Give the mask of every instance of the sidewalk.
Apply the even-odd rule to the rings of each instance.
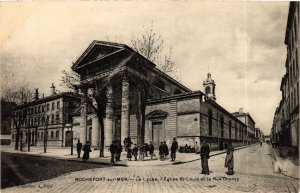
[[[159,155],[158,151],[154,151],[156,156],[151,161],[150,156],[144,158],[144,161],[127,161],[127,153],[123,151],[121,155],[121,161],[111,164],[110,161],[110,153],[107,151],[104,152],[104,157],[99,159],[99,150],[95,150],[91,149],[94,150],[90,154],[90,158],[88,162],[92,163],[108,165],[121,166],[146,166],[173,165],[186,163],[195,161],[200,160],[200,155],[193,153],[176,153],[176,162],[171,162],[170,154],[164,161],[159,161]],[[73,155],[71,155],[71,151],[70,147],[48,147],[47,152],[48,153],[44,153],[43,146],[31,146],[31,151],[28,153],[27,148],[23,148],[27,151],[22,151],[14,150],[14,146],[1,146],[1,151],[4,152],[24,154],[29,155],[36,156],[40,156],[50,158],[81,162],[82,162],[82,158],[77,158],[76,148],[73,149]],[[227,152],[224,150],[222,151],[213,151],[210,153],[210,157],[225,153]],[[242,149],[252,145],[246,146],[236,147],[235,150]]]
[[[280,157],[280,153],[278,149],[274,149],[273,147],[272,151],[275,158],[275,165],[278,165],[279,168],[281,173],[287,176],[288,176],[299,179],[299,161],[297,165],[297,161],[291,160],[287,158],[284,158]]]

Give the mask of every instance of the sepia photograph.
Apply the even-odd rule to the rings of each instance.
[[[66,193],[230,193],[299,193],[299,55],[300,1],[176,1],[170,0],[158,1],[117,1],[113,0],[97,1],[0,1],[0,63],[1,129],[0,140],[1,164],[0,193]]]

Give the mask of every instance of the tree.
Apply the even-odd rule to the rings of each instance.
[[[169,54],[165,54],[164,61],[162,62],[159,60],[161,55],[162,55],[164,46],[164,42],[162,36],[154,31],[153,26],[153,22],[152,22],[150,27],[146,28],[144,32],[142,33],[140,37],[132,37],[131,40],[131,47],[146,58],[157,65],[157,68],[163,72],[173,76],[174,78],[177,69],[177,65],[176,64],[172,59],[171,57],[172,53],[172,46],[170,47]]]
[[[21,81],[19,82],[15,81],[14,76],[10,76],[12,77],[6,76],[1,83],[1,97],[2,99],[10,102],[14,102],[14,103],[19,106],[15,108],[12,114],[12,116],[13,124],[16,130],[15,150],[19,149],[18,143],[19,145],[19,141],[21,145],[23,135],[21,131],[21,127],[27,123],[25,123],[28,113],[28,108],[26,104],[31,101],[32,101],[33,91],[32,91],[28,82]]]
[[[177,67],[176,63],[172,60],[171,56],[172,52],[172,47],[170,47],[169,55],[165,55],[165,59],[163,63],[159,61],[159,57],[162,53],[164,45],[164,42],[161,35],[157,34],[153,29],[153,21],[150,27],[145,29],[144,33],[139,37],[133,37],[131,40],[131,44],[133,49],[145,57],[152,62],[157,64],[156,67],[164,73],[175,76],[176,71]],[[141,148],[144,144],[145,130],[145,114],[147,102],[149,95],[151,91],[154,87],[155,82],[160,79],[160,74],[156,74],[150,77],[146,80],[140,80],[134,82],[138,82],[136,89],[138,94],[138,112],[137,116],[138,124],[138,128],[140,128],[140,136],[141,140],[139,145]]]

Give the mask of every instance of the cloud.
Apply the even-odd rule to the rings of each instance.
[[[217,85],[217,101],[225,107],[229,112],[236,111],[240,106],[247,110],[256,118],[259,125],[267,134],[272,122],[273,110],[277,106],[280,95],[278,86],[285,71],[284,66],[286,51],[283,43],[287,18],[288,2],[171,2],[71,2],[39,3],[32,4],[24,2],[17,2],[18,8],[13,7],[11,3],[3,4],[0,11],[1,15],[0,26],[7,26],[5,34],[0,36],[1,52],[1,76],[7,72],[15,73],[18,78],[29,80],[34,87],[39,87],[41,91],[47,93],[52,82],[58,85],[61,70],[70,68],[73,60],[74,62],[94,39],[107,40],[130,44],[130,37],[140,35],[143,30],[143,26],[148,26],[153,20],[155,30],[162,35],[166,43],[166,47],[172,45],[172,57],[179,67],[178,73],[183,84],[194,90],[202,89],[202,83],[209,71]],[[1,42],[1,38],[7,40]],[[269,100],[263,100],[264,96]],[[260,107],[264,104],[264,108]]]

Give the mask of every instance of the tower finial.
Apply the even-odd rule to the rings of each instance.
[[[207,75],[207,79],[204,81],[203,82],[204,91],[208,98],[210,98],[214,100],[216,100],[215,93],[215,88],[216,84],[215,83],[213,79],[212,81],[211,75],[209,72]]]

